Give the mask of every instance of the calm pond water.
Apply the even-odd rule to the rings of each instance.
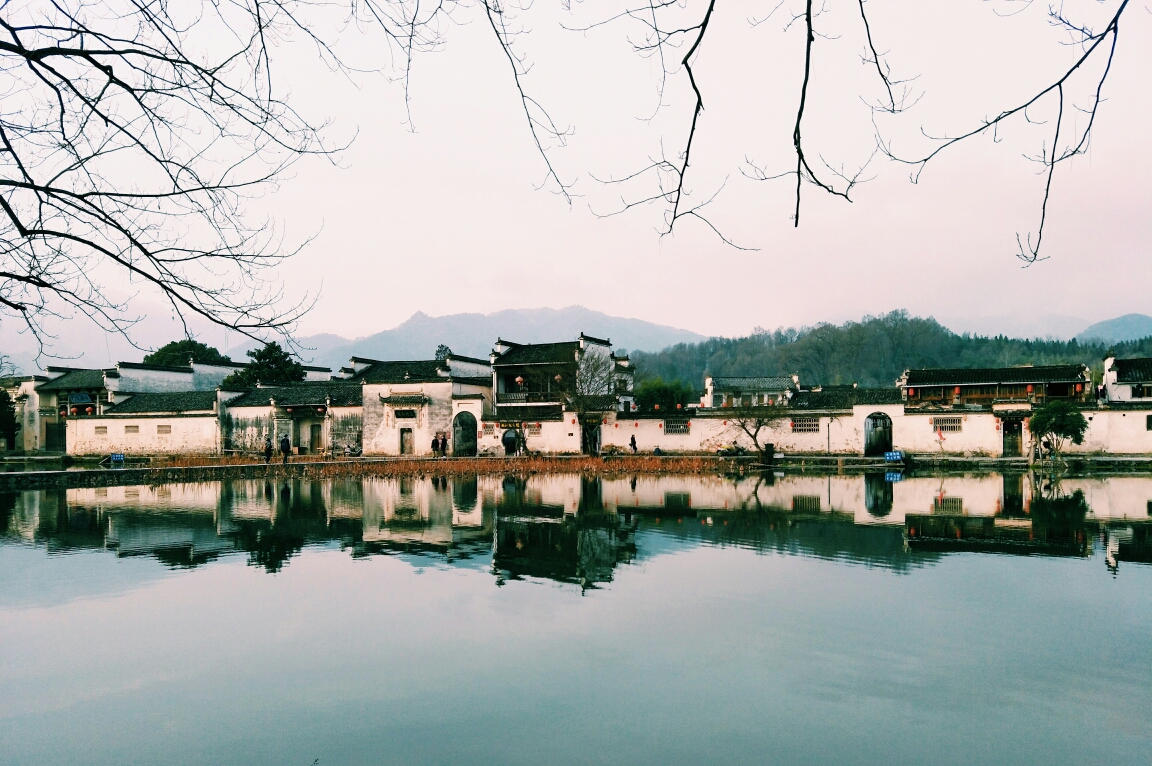
[[[1046,480],[1021,475],[879,476],[641,477],[616,480],[555,476],[177,485],[0,494],[0,764],[551,764],[983,764],[1148,764],[1152,750],[1152,477]]]

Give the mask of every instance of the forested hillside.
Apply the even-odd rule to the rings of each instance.
[[[1099,374],[1104,356],[1111,347],[1121,357],[1152,356],[1152,338],[1110,345],[1097,342],[1016,339],[955,334],[932,319],[912,318],[903,310],[840,325],[822,324],[808,328],[757,332],[741,339],[714,338],[698,343],[682,343],[655,353],[636,352],[631,355],[642,379],[660,378],[666,381],[682,381],[699,390],[706,372],[723,376],[798,374],[804,384],[842,384],[855,382],[867,386],[890,386],[905,369],[932,367],[991,367],[1030,364],[1085,363]]]

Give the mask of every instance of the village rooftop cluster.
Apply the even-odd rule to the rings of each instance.
[[[301,383],[230,390],[221,383],[242,364],[197,364],[169,367],[122,362],[109,369],[50,368],[42,375],[4,379],[21,426],[16,447],[27,452],[64,452],[71,455],[156,455],[257,454],[286,437],[293,454],[389,456],[433,456],[433,441],[449,456],[495,456],[515,453],[570,454],[606,452],[710,453],[736,445],[749,449],[771,442],[779,453],[877,456],[891,451],[972,456],[1019,457],[1031,452],[1028,416],[1047,401],[1072,401],[1089,421],[1085,439],[1068,451],[1116,455],[1152,453],[1152,359],[1106,359],[1102,384],[1094,387],[1089,369],[1081,364],[983,369],[908,369],[891,387],[821,386],[791,376],[705,377],[701,401],[674,409],[639,408],[635,395],[635,369],[626,355],[614,353],[610,341],[582,334],[574,341],[525,345],[498,339],[487,360],[447,353],[436,359],[401,361],[354,358],[338,372],[309,366]]]

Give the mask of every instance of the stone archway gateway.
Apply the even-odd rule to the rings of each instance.
[[[462,411],[454,418],[452,435],[453,457],[471,457],[477,455],[477,422],[475,416],[470,412]]]
[[[865,433],[864,456],[868,457],[875,456],[882,456],[885,452],[892,451],[892,420],[886,413],[878,412],[868,416],[865,421]]]

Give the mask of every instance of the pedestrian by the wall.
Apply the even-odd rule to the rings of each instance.
[[[270,436],[265,440],[264,451],[264,455],[265,463],[269,464],[274,451]]]
[[[630,439],[630,447],[634,455],[638,452],[638,447],[635,435],[633,434]]]
[[[281,439],[280,443],[280,447],[283,457],[283,463],[286,464],[288,463],[289,454],[291,453],[291,446],[289,438],[287,434],[284,434]]]

